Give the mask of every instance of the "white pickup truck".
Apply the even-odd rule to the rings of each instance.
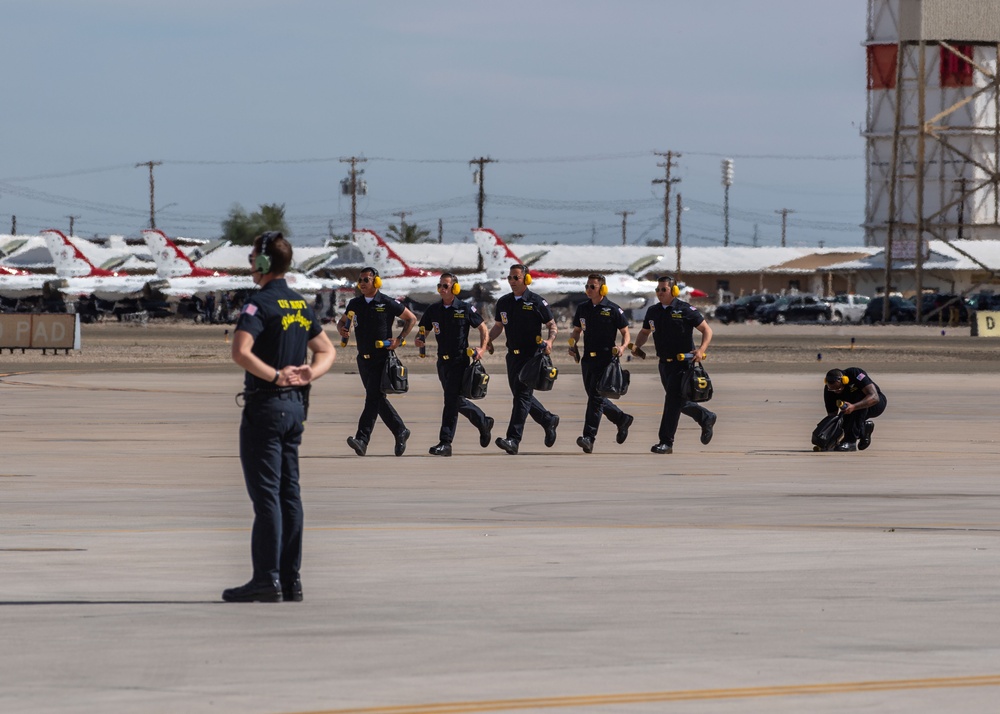
[[[826,299],[831,308],[831,319],[835,322],[860,322],[868,304],[870,297],[862,295],[852,294],[841,294]]]

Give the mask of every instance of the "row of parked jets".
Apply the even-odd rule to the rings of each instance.
[[[56,276],[33,273],[0,265],[0,296],[15,298],[57,294],[70,299],[92,295],[104,300],[116,300],[143,296],[167,299],[201,296],[211,293],[254,289],[251,276],[224,273],[199,267],[160,230],[144,230],[143,236],[156,266],[156,277],[108,271],[94,265],[71,239],[58,230],[51,229],[42,232],[47,248],[52,255]],[[353,237],[367,264],[377,268],[382,279],[382,292],[393,297],[408,299],[421,305],[436,301],[440,273],[413,268],[388,243],[371,229],[355,231]],[[474,228],[473,233],[485,267],[484,272],[459,275],[460,284],[468,290],[478,287],[483,295],[494,299],[511,289],[506,279],[510,265],[524,262],[493,230]],[[652,297],[656,283],[628,273],[606,274],[610,299],[624,308],[638,309]],[[550,302],[581,296],[584,279],[532,270],[532,289],[548,298]],[[286,274],[290,287],[303,294],[312,295],[324,291],[353,291],[354,283],[346,280],[317,278],[293,271]],[[707,296],[702,292],[684,285],[681,296],[687,298]]]

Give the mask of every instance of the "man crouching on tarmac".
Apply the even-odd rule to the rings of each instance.
[[[827,373],[824,382],[824,403],[828,416],[840,412],[843,418],[844,439],[833,450],[844,451],[866,450],[870,445],[874,426],[873,419],[881,415],[886,409],[887,401],[885,396],[865,371],[855,366],[844,370],[832,369]]]

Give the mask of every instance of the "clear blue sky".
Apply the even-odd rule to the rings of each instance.
[[[77,235],[136,234],[149,220],[148,171],[135,163],[155,160],[157,226],[171,235],[212,238],[235,202],[252,211],[263,203],[284,203],[294,241],[309,245],[350,229],[350,199],[339,194],[348,167],[337,159],[362,154],[369,194],[359,200],[359,225],[383,232],[401,211],[435,237],[442,218],[446,242],[464,240],[477,220],[470,159],[485,155],[497,160],[486,169],[486,225],[503,234],[524,233],[524,242],[621,243],[621,211],[627,211],[630,244],[663,237],[663,187],[650,182],[665,175],[652,151],[680,151],[675,177],[686,206],[682,229],[685,245],[721,245],[723,231],[720,159],[734,157],[735,175],[730,194],[730,241],[750,245],[756,224],[761,246],[780,241],[780,208],[789,208],[789,244],[861,245],[864,201],[865,0],[566,0],[482,2],[451,0],[340,2],[325,1],[175,0],[169,2],[8,0],[4,4],[5,104],[0,142],[0,231],[8,233],[12,214],[21,234],[66,227],[74,214]]]

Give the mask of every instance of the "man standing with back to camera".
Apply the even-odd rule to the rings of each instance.
[[[418,348],[424,347],[426,334],[434,334],[437,344],[437,372],[444,391],[444,404],[438,444],[428,449],[431,455],[448,457],[452,455],[452,443],[456,432],[459,414],[464,416],[479,430],[481,447],[486,448],[490,441],[494,419],[488,416],[475,404],[461,395],[463,377],[471,362],[468,353],[470,328],[476,328],[480,338],[480,345],[473,349],[472,360],[480,360],[485,351],[488,335],[483,318],[474,305],[457,298],[460,288],[457,278],[453,273],[441,273],[437,289],[442,301],[430,305],[419,321],[420,335],[415,342]]]
[[[240,459],[255,514],[251,539],[253,578],[245,585],[224,590],[222,598],[228,602],[266,602],[299,601],[303,599],[300,575],[303,533],[303,513],[300,493],[298,452],[306,418],[309,385],[328,371],[335,359],[335,350],[305,299],[290,289],[283,276],[291,264],[292,247],[280,232],[266,232],[255,239],[250,257],[252,279],[259,288],[243,305],[234,333],[231,359],[246,371],[244,382],[244,406],[240,428]],[[310,365],[305,364],[308,348],[313,354]]]
[[[534,385],[523,385],[519,378],[520,370],[541,348],[549,355],[557,330],[555,322],[546,300],[527,288],[531,281],[530,273],[525,265],[516,264],[510,267],[507,278],[512,292],[499,297],[495,308],[496,320],[489,333],[490,344],[502,333],[506,332],[508,352],[506,358],[508,382],[513,396],[513,407],[505,438],[497,438],[495,444],[511,455],[516,455],[522,438],[524,425],[529,415],[545,429],[545,447],[552,447],[556,440],[559,417],[546,409],[534,396]],[[547,338],[542,341],[541,332],[543,325],[547,331]]]
[[[605,275],[592,274],[587,277],[585,288],[588,300],[578,306],[572,321],[573,328],[570,338],[570,354],[580,359],[578,342],[582,333],[584,339],[581,369],[585,389],[588,398],[583,433],[576,441],[584,453],[592,453],[602,414],[618,427],[616,442],[622,444],[627,439],[629,428],[634,420],[633,416],[625,413],[610,400],[600,395],[597,390],[604,372],[613,359],[616,340],[619,333],[622,337],[621,353],[630,342],[628,322],[624,316],[624,311],[616,304],[607,299],[607,288]]]
[[[400,346],[417,321],[412,312],[397,301],[380,293],[381,281],[376,268],[364,267],[359,275],[357,287],[362,294],[349,301],[344,314],[338,322],[338,331],[344,341],[349,337],[350,324],[347,315],[353,314],[358,355],[357,362],[360,376],[365,389],[365,402],[355,436],[347,438],[347,443],[360,456],[365,456],[376,421],[379,416],[395,437],[394,452],[396,456],[403,456],[410,432],[381,389],[382,379],[389,353]],[[404,324],[398,337],[391,336],[396,317],[402,318]]]
[[[678,359],[679,354],[693,353],[693,360],[701,362],[704,358],[712,338],[712,330],[698,310],[678,297],[680,292],[678,282],[671,276],[660,276],[657,281],[656,291],[659,304],[649,307],[633,348],[633,354],[647,342],[649,334],[653,334],[661,381],[665,391],[664,409],[659,429],[659,442],[650,448],[652,453],[671,455],[679,419],[682,413],[694,419],[701,427],[701,443],[707,445],[711,441],[717,415],[699,404],[687,400],[682,393],[682,376],[689,368],[688,362]],[[692,336],[694,329],[701,333],[701,344],[695,349]]]

